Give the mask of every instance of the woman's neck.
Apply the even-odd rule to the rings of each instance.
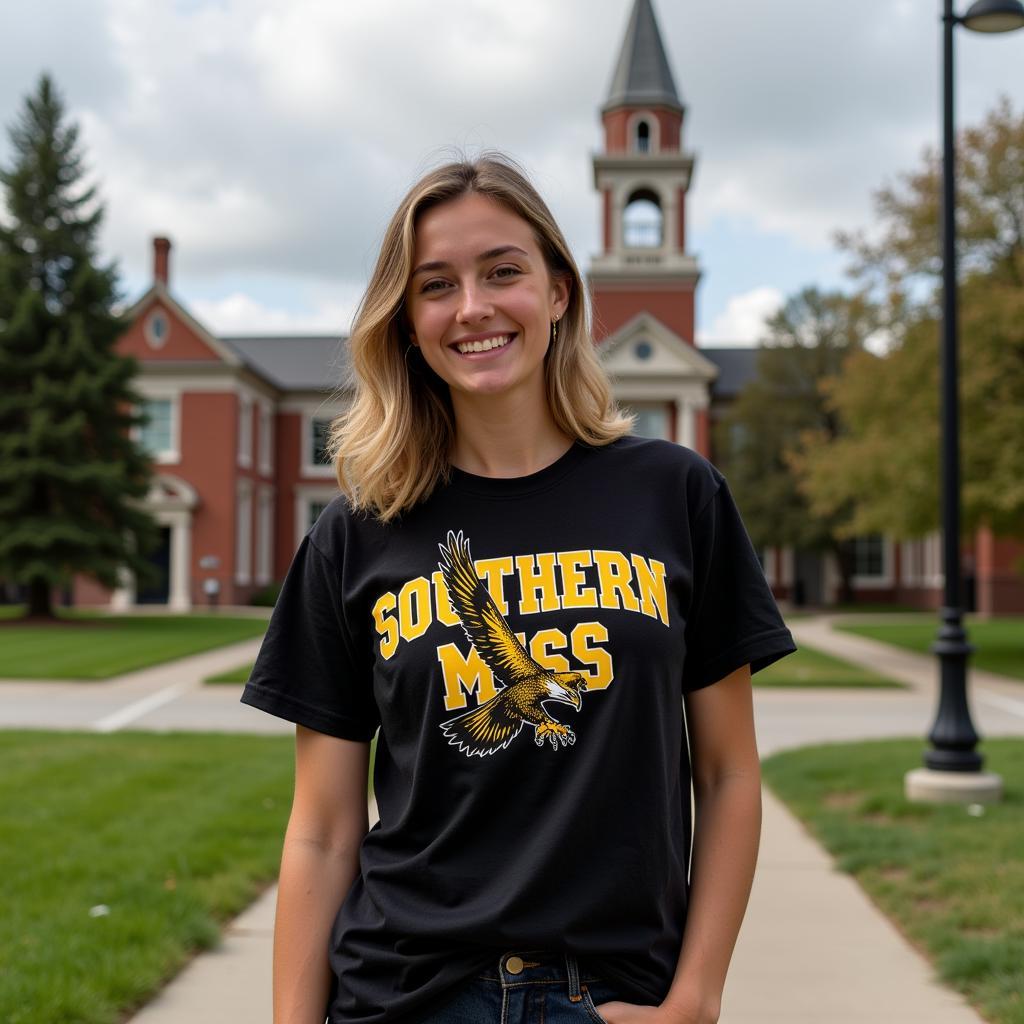
[[[545,396],[532,400],[510,395],[490,396],[452,395],[456,422],[456,434],[449,459],[456,468],[475,475],[502,478],[525,476],[539,471],[555,461],[569,449],[573,439],[556,425]]]

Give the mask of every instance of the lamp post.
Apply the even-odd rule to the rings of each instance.
[[[982,802],[999,800],[1003,786],[999,776],[981,771],[982,758],[976,748],[978,740],[968,709],[966,667],[971,650],[962,621],[960,554],[960,480],[957,345],[957,312],[954,159],[954,29],[958,23],[975,32],[1005,33],[1024,26],[1024,5],[1018,0],[977,0],[961,18],[953,13],[953,0],[943,0],[943,181],[942,206],[943,314],[942,337],[942,511],[944,590],[940,629],[932,649],[938,657],[940,672],[940,701],[936,718],[928,737],[931,747],[924,754],[925,767],[906,773],[905,786],[907,798],[931,802]]]

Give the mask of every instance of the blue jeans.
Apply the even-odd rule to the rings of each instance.
[[[502,955],[494,965],[458,988],[452,1000],[421,1019],[418,1024],[606,1024],[594,1005],[621,998],[618,994],[571,954],[540,950],[513,950]]]

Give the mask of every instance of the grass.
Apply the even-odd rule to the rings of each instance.
[[[904,688],[904,685],[805,645],[800,645],[798,650],[753,675],[753,686],[766,688],[789,687],[814,688],[847,687]]]
[[[28,731],[0,733],[0,833],[5,837],[0,849],[0,964],[0,1020],[12,1024],[114,1024],[139,1005],[197,951],[217,944],[220,924],[249,904],[276,875],[293,786],[293,740],[289,737],[124,733],[109,735]]]
[[[39,679],[100,680],[265,634],[267,621],[257,618],[239,618],[199,615],[121,616],[61,612],[63,621],[54,625],[20,625],[7,614],[0,626],[0,678]]]
[[[254,663],[248,663],[235,669],[204,678],[203,682],[209,684],[235,684],[239,683],[244,684],[250,677]]]
[[[976,648],[970,658],[969,665],[993,672],[1024,680],[1024,616],[984,619],[967,618],[966,627],[969,642]],[[935,615],[926,619],[902,623],[855,624],[844,625],[836,624],[835,628],[928,655],[938,633],[939,621]]]
[[[978,817],[961,805],[937,806],[908,803],[903,796],[903,774],[921,763],[923,741],[916,739],[816,746],[772,755],[763,764],[765,779],[835,857],[841,869],[852,874],[881,909],[933,963],[942,979],[962,993],[992,1024],[1024,1024],[1024,802],[1024,745],[1015,739],[985,741],[986,768],[1003,775],[1006,796],[1000,804],[986,806]]]

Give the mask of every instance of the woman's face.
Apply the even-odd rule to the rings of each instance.
[[[410,340],[419,347],[427,364],[456,392],[475,395],[527,392],[534,388],[544,389],[543,360],[548,347],[552,319],[563,314],[568,302],[568,285],[562,280],[552,278],[528,223],[496,201],[478,193],[469,193],[426,210],[417,220],[412,272],[406,291],[406,309],[411,325]]]

